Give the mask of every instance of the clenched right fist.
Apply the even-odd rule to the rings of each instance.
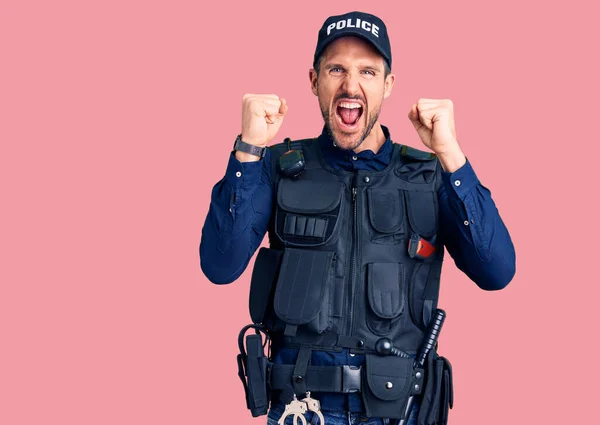
[[[276,95],[256,94],[244,94],[242,102],[242,141],[259,146],[265,146],[274,138],[280,127],[288,108],[285,100]]]

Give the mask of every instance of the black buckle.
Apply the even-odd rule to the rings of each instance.
[[[352,393],[360,391],[361,383],[361,366],[355,366],[343,365],[342,368],[342,393]]]

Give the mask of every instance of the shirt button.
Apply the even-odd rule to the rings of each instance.
[[[350,353],[350,355],[349,353],[350,357],[354,357],[355,355],[355,353]]]
[[[357,156],[352,156],[352,160],[356,161],[357,160]]]
[[[364,177],[364,182],[367,183],[370,181],[370,178],[367,176]]]
[[[239,177],[237,178],[241,177],[242,173],[239,171],[237,171],[235,175],[237,176],[235,177]]]
[[[454,183],[456,187],[460,186],[461,182],[460,180],[456,180]]]
[[[465,220],[464,223],[464,225],[468,226],[469,225],[469,221],[467,220]]]

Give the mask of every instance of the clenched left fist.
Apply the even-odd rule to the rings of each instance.
[[[411,109],[408,114],[408,117],[417,131],[423,144],[437,154],[442,166],[445,171],[454,172],[465,164],[466,158],[457,143],[452,100],[446,99],[436,99],[420,98],[417,103],[412,105]]]
[[[436,99],[420,98],[416,104],[413,104],[409,112],[408,116],[417,131],[422,142],[430,149],[438,155],[453,151],[458,148],[458,143],[456,137],[453,108],[453,104],[451,100],[447,99]]]

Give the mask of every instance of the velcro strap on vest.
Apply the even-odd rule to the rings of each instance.
[[[290,150],[302,150],[303,148],[303,144],[302,140],[296,140],[288,142],[288,146]],[[284,139],[287,140],[289,139]]]
[[[304,376],[302,377],[307,391],[316,392],[326,392],[351,393],[360,391],[361,385],[361,366],[308,366]],[[272,390],[281,390],[287,385],[293,382],[294,369],[295,365],[272,364],[270,378]]]

